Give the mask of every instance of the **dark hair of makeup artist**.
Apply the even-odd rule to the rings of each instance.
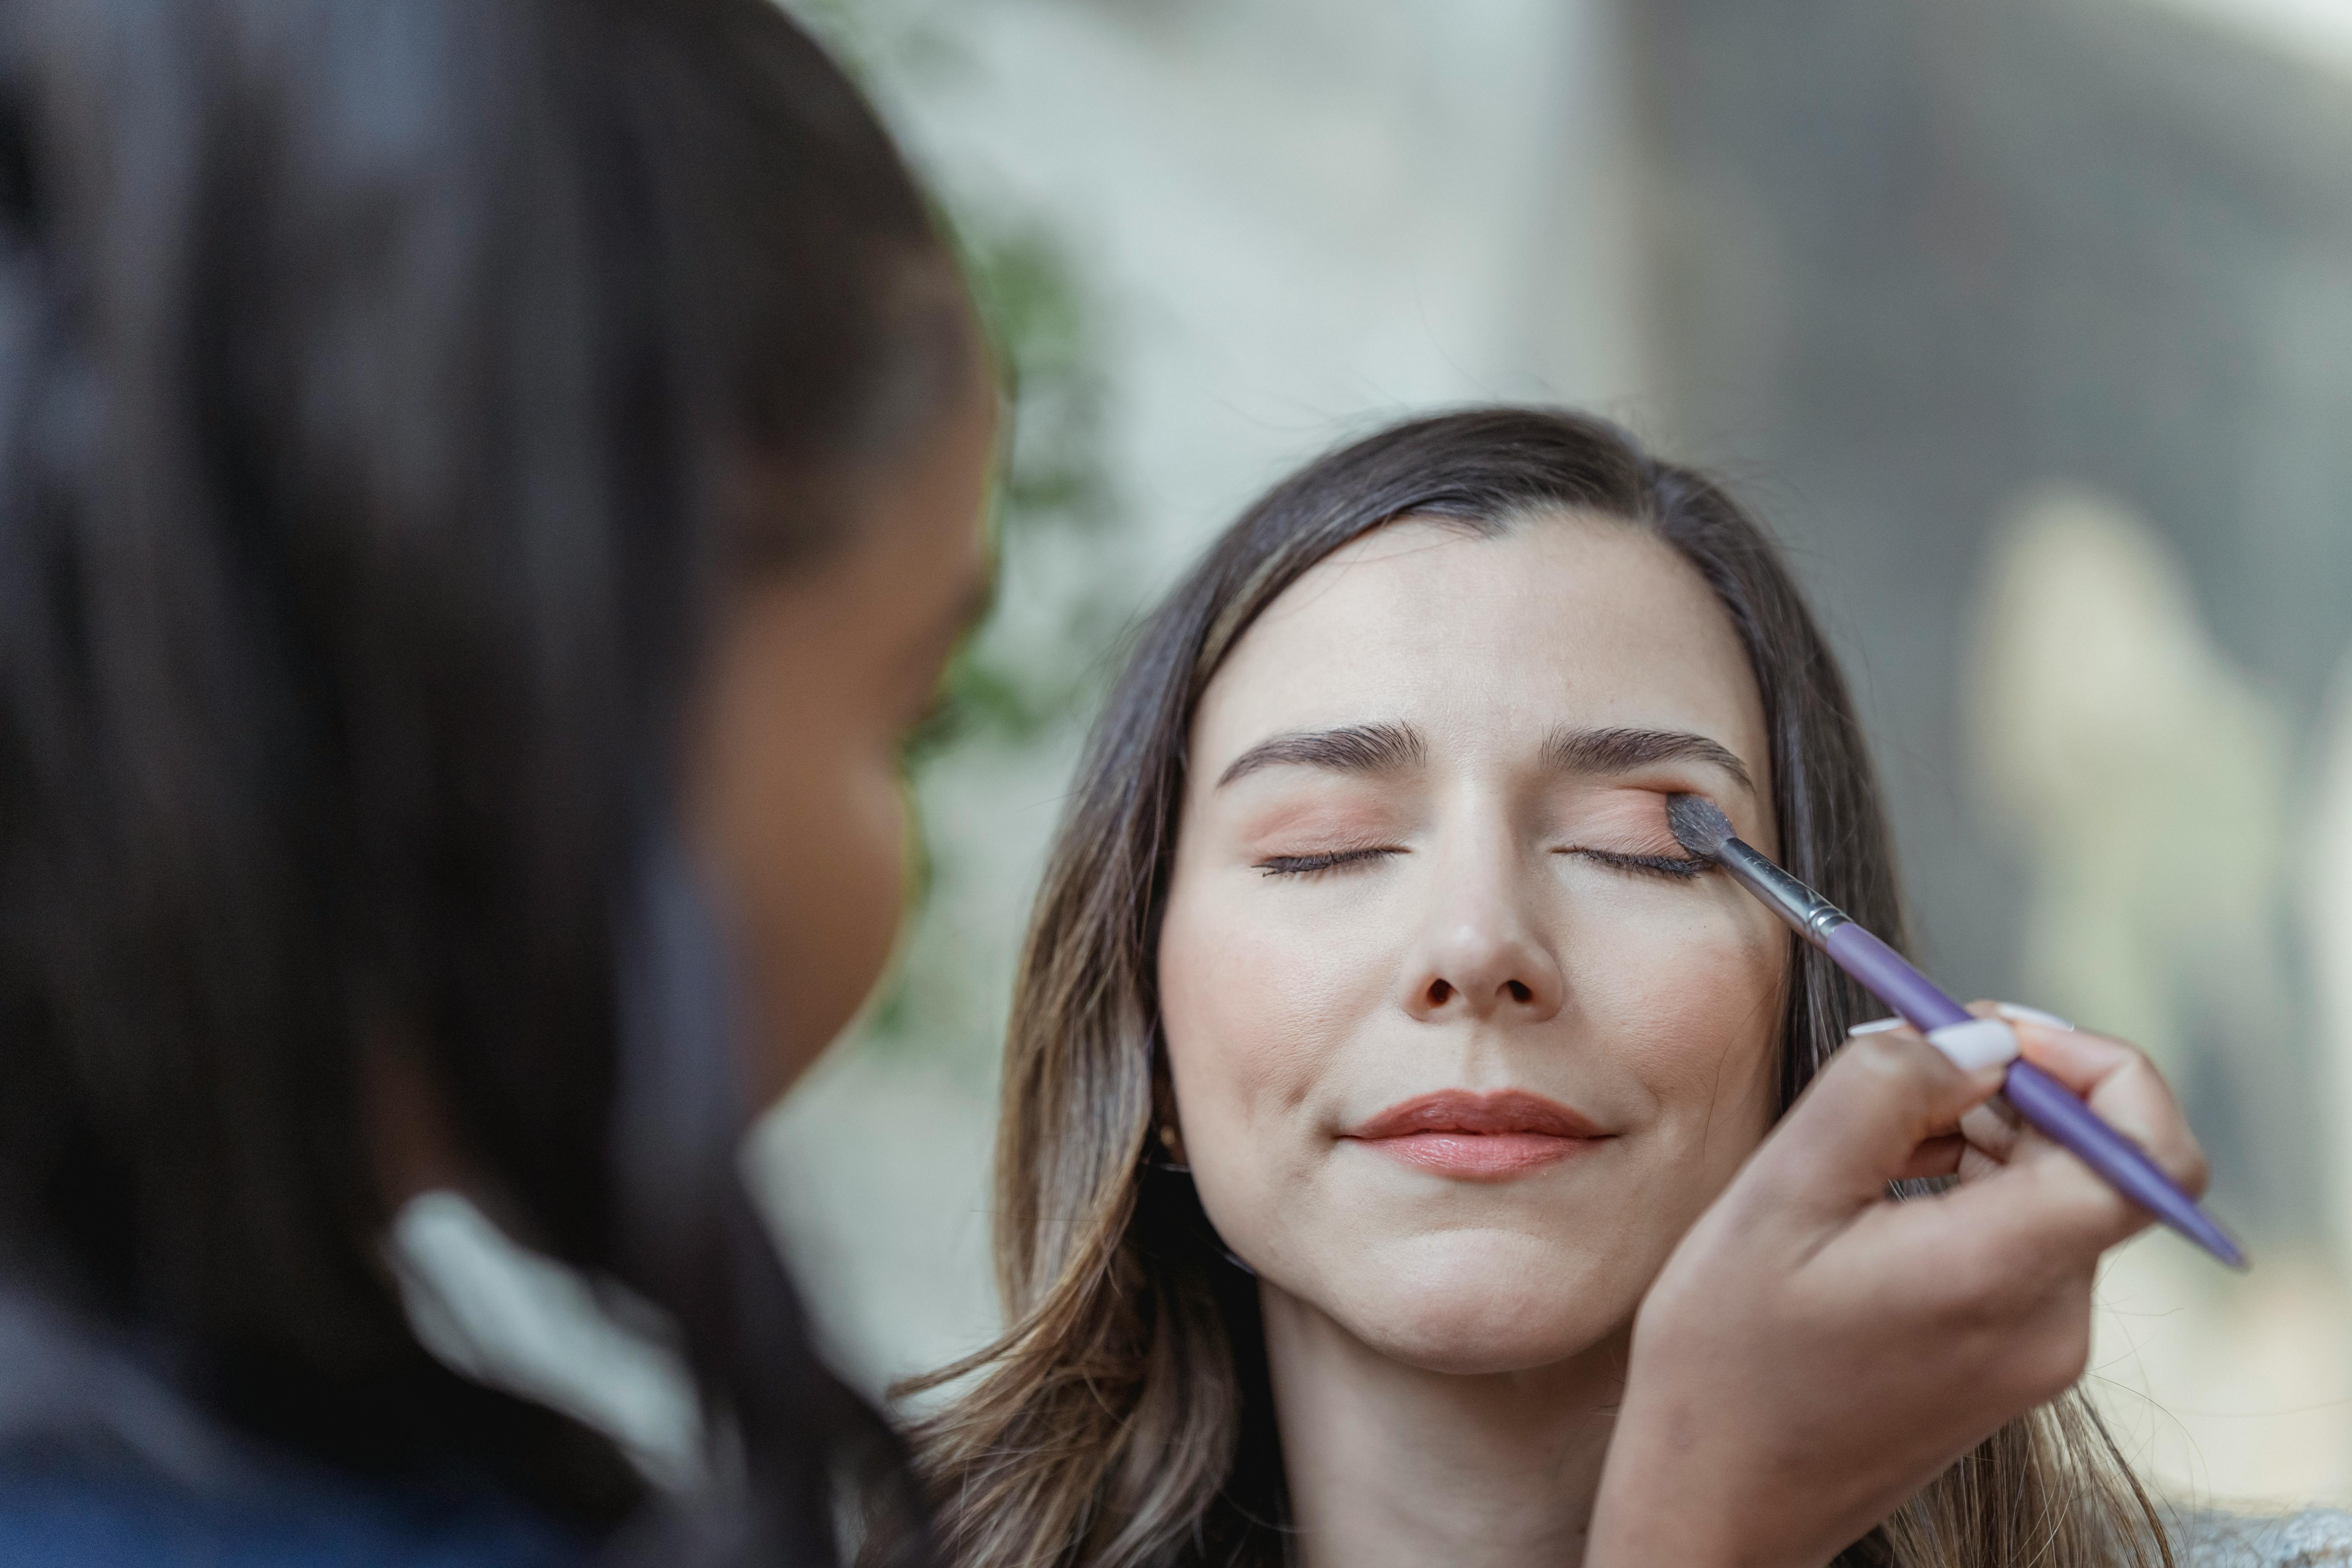
[[[975,343],[952,265],[899,155],[841,70],[766,0],[20,0],[0,10],[0,1270],[93,1332],[115,1334],[230,1433],[372,1476],[478,1471],[585,1539],[603,1539],[648,1495],[612,1443],[568,1419],[451,1373],[419,1347],[380,1248],[391,1215],[369,1159],[360,1066],[370,1041],[394,1037],[419,1053],[503,1222],[526,1242],[668,1309],[743,1485],[680,1538],[799,1563],[831,1559],[837,1478],[868,1472],[910,1530],[913,1492],[884,1427],[810,1355],[800,1310],[735,1178],[724,1028],[677,1029],[660,991],[681,943],[668,824],[682,698],[713,598],[731,582],[817,560],[858,525],[823,508],[826,477],[904,454],[971,385]]]
[[[995,1204],[997,1263],[1010,1328],[997,1343],[927,1381],[976,1380],[918,1434],[947,1539],[968,1568],[1277,1565],[1286,1561],[1286,1500],[1254,1280],[1226,1259],[1186,1176],[1160,1160],[1154,1127],[1172,1123],[1172,1099],[1157,1035],[1156,953],[1185,784],[1187,737],[1203,689],[1255,618],[1311,566],[1363,534],[1406,516],[1488,538],[1579,513],[1619,521],[1661,539],[1702,575],[1734,628],[1758,683],[1770,750],[1769,782],[1786,865],[1872,929],[1902,942],[1891,849],[1874,772],[1840,671],[1771,542],[1727,491],[1698,472],[1650,456],[1619,428],[1570,412],[1495,407],[1403,423],[1325,457],[1275,487],[1224,533],[1148,622],[1092,735],[1036,906],[1009,1023]],[[2064,1568],[2148,1560],[2164,1552],[2147,1502],[2086,1403],[2074,1394],[1997,1433],[1839,1560],[1842,1564],[1955,1568],[2031,1562]],[[1792,940],[1779,1083],[1784,1110],[1864,1012],[1867,997],[1811,949]]]

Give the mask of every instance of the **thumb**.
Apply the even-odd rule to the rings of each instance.
[[[1791,1209],[1838,1221],[1884,1199],[1887,1184],[1913,1173],[1914,1155],[1923,1142],[1951,1131],[1960,1116],[1999,1089],[2004,1070],[2000,1064],[1965,1072],[1915,1033],[1904,1029],[1853,1037],[1829,1061],[1757,1152],[1750,1167],[1759,1189]]]

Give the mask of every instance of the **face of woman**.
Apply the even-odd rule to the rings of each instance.
[[[691,730],[688,809],[697,854],[719,901],[748,1002],[751,1088],[761,1104],[781,1094],[851,1018],[884,970],[900,919],[908,884],[908,824],[899,750],[934,700],[946,662],[982,605],[989,574],[982,516],[993,458],[994,401],[977,391],[919,457],[856,491],[859,524],[845,545],[813,567],[747,587],[721,618]]]
[[[1675,1242],[1762,1137],[1771,1113],[1788,938],[1769,914],[1721,875],[1688,875],[1663,813],[1669,792],[1704,793],[1760,848],[1776,845],[1760,700],[1729,622],[1697,574],[1664,544],[1614,521],[1548,514],[1489,540],[1410,520],[1360,539],[1302,576],[1249,629],[1203,694],[1190,737],[1191,771],[1159,955],[1160,1005],[1184,1152],[1210,1220],[1261,1279],[1381,1353],[1432,1371],[1489,1372],[1545,1366],[1600,1344],[1624,1327]]]

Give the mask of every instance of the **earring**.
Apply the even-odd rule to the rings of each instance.
[[[1146,1160],[1147,1163],[1153,1168],[1176,1173],[1189,1174],[1191,1167],[1181,1158],[1181,1138],[1172,1124],[1161,1123],[1157,1130],[1157,1137],[1162,1154]]]
[[[1191,1175],[1191,1166],[1181,1158],[1182,1152],[1181,1136],[1174,1125],[1163,1122],[1156,1128],[1156,1136],[1161,1155],[1147,1158],[1146,1168],[1176,1174]],[[1196,1220],[1224,1261],[1245,1276],[1256,1278],[1256,1271],[1226,1246],[1206,1219],[1205,1215],[1198,1215]]]

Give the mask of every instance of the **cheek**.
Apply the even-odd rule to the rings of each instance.
[[[685,808],[689,828],[737,948],[751,1086],[765,1100],[782,1092],[847,1023],[878,979],[892,946],[905,890],[905,812],[896,764],[892,689],[871,615],[861,621],[846,607],[871,596],[838,583],[822,593],[798,582],[759,590],[736,605],[718,633],[689,728]]]
[[[763,1102],[783,1092],[853,1017],[886,966],[899,921],[906,879],[907,820],[902,795],[892,769],[883,763],[803,755],[802,761],[730,826],[728,859],[747,1000],[754,1016],[753,1084]]]
[[[1318,1086],[1344,1063],[1346,1041],[1385,997],[1387,971],[1373,943],[1349,932],[1346,922],[1285,921],[1248,879],[1213,871],[1190,878],[1180,871],[1163,921],[1157,963],[1162,1029],[1186,1149],[1206,1202],[1222,1191],[1264,1190],[1276,1165],[1300,1157],[1318,1133],[1308,1109]]]
[[[1588,925],[1570,984],[1580,993],[1596,1037],[1618,1042],[1619,1062],[1646,1092],[1664,1157],[1695,1162],[1712,1176],[1727,1174],[1760,1140],[1770,1122],[1776,1087],[1790,938],[1778,924],[1727,900],[1691,908],[1647,907]]]
[[[787,1071],[794,1077],[849,1021],[883,973],[901,917],[908,879],[908,818],[903,789],[894,767],[874,759],[842,768],[821,795],[831,808],[810,813],[801,824],[802,853],[794,858],[806,873],[787,876],[793,910],[790,951],[775,956],[791,973],[790,991],[799,999],[805,1016],[784,1044]]]

